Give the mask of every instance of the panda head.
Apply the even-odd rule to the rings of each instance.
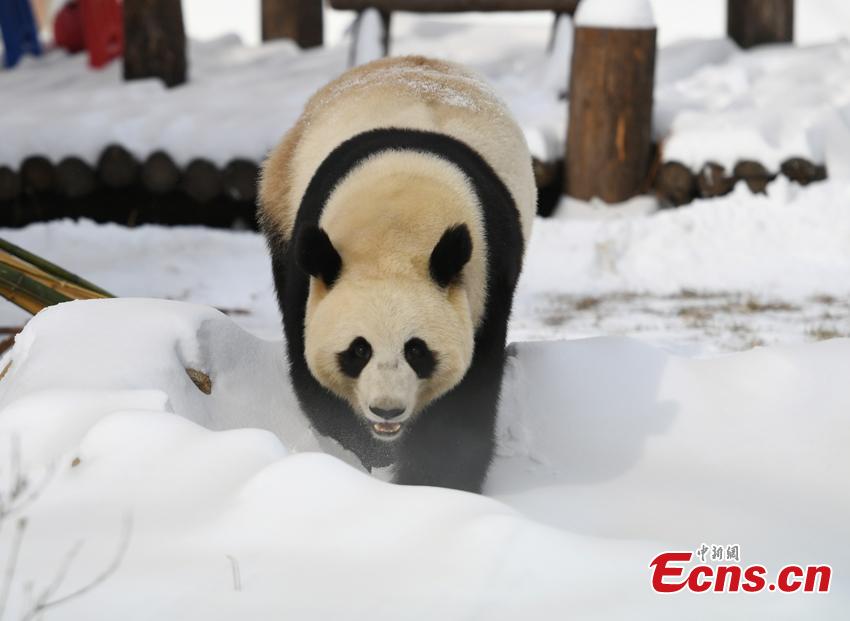
[[[320,384],[347,402],[375,436],[383,440],[396,440],[426,406],[458,384],[470,366],[474,347],[474,333],[468,296],[463,286],[462,273],[472,254],[472,243],[469,230],[465,224],[448,227],[413,271],[402,278],[393,273],[385,275],[349,269],[324,230],[314,226],[304,229],[295,241],[296,261],[312,277],[305,316],[305,357],[310,371]]]

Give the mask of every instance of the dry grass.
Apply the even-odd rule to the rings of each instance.
[[[848,334],[843,333],[832,327],[822,326],[818,326],[808,330],[806,334],[811,340],[818,341],[822,341],[837,338],[843,338],[848,336]]]

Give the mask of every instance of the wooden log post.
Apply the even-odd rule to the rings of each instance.
[[[21,185],[20,176],[13,170],[6,166],[0,166],[0,201],[9,201],[17,198],[21,191]]]
[[[569,122],[566,152],[565,193],[585,201],[597,197],[608,203],[621,202],[647,189],[649,169],[652,155],[652,135],[651,131],[656,47],[656,28],[624,29],[578,26],[575,33],[570,84]]]
[[[535,179],[538,191],[537,214],[542,217],[549,217],[553,214],[559,203],[562,195],[564,166],[563,161],[545,162],[533,158],[532,162]]]
[[[44,194],[52,191],[55,187],[56,177],[55,168],[49,159],[44,156],[39,155],[36,155],[25,158],[21,164],[20,173],[22,186],[24,191],[36,194]]]
[[[112,189],[121,189],[130,186],[137,180],[139,171],[139,164],[133,155],[123,147],[119,145],[110,145],[105,148],[100,157],[97,165],[98,177],[105,186]]]
[[[166,86],[172,87],[185,83],[187,74],[186,42],[181,4],[180,0],[124,0],[123,7],[125,37],[124,52],[124,79],[129,80],[150,78],[154,77],[162,79]]]
[[[804,186],[816,181],[821,181],[826,179],[826,169],[824,165],[818,165],[804,158],[796,157],[792,157],[781,163],[781,173],[789,179]]]
[[[697,185],[695,177],[689,168],[679,162],[672,161],[662,164],[655,181],[656,191],[661,199],[674,206],[680,206],[691,202],[697,193]]]
[[[742,160],[735,164],[733,171],[734,177],[736,181],[744,180],[752,193],[765,193],[767,185],[775,177],[769,173],[765,166],[758,162],[750,160]]]
[[[180,180],[181,174],[180,170],[170,156],[163,151],[156,151],[147,158],[142,167],[142,181],[145,188],[153,194],[165,194],[176,189]]]
[[[259,167],[255,162],[244,159],[234,159],[229,162],[224,169],[222,175],[222,181],[225,193],[233,200],[239,202],[248,202],[253,203],[255,200],[259,174]]]
[[[184,192],[197,203],[207,203],[220,194],[222,189],[222,178],[219,170],[211,161],[201,158],[190,161],[185,170],[182,185]]]
[[[86,161],[74,156],[62,159],[56,167],[56,181],[58,189],[63,196],[70,199],[82,198],[92,193],[96,187],[96,178],[94,169]]]
[[[788,43],[793,41],[794,27],[794,0],[727,0],[727,33],[741,48],[749,48],[757,45],[769,43]]]
[[[727,175],[724,167],[716,162],[707,162],[701,169],[697,177],[697,186],[700,197],[705,198],[713,198],[725,195],[732,191],[734,187],[735,179]]]
[[[264,41],[283,38],[293,40],[300,48],[309,48],[321,46],[323,42],[323,0],[262,0],[261,12],[262,32],[262,37]]]

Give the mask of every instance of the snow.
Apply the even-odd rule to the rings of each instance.
[[[741,182],[730,195],[712,200],[696,200],[691,208],[663,211],[652,216],[603,220],[560,219],[535,228],[522,283],[525,292],[563,290],[557,283],[566,279],[584,292],[632,290],[672,293],[681,289],[704,290],[729,289],[800,296],[829,292],[837,296],[850,295],[850,209],[850,186],[846,183],[818,184],[801,187],[781,177],[768,186],[767,194],[752,196]],[[557,270],[546,269],[560,243],[560,253],[573,255],[571,260]],[[583,249],[566,250],[576,244]],[[538,244],[538,236],[546,238]]]
[[[551,46],[542,79],[542,86],[556,96],[567,92],[571,69],[571,62],[574,33],[574,21],[563,15],[558,17]]]
[[[384,54],[383,37],[383,23],[380,12],[376,9],[370,8],[362,13],[357,24],[356,44],[354,46],[354,65],[361,65],[382,58]]]
[[[583,0],[579,5],[575,15],[575,23],[577,27],[628,29],[654,29],[656,25],[650,0]]]
[[[655,131],[658,137],[666,136],[663,147],[665,159],[679,161],[697,170],[707,161],[716,161],[731,170],[737,160],[752,159],[760,162],[772,171],[778,171],[782,160],[795,156],[826,163],[829,170],[847,158],[847,143],[839,138],[850,131],[850,43],[844,42],[808,48],[776,46],[731,55],[724,63],[706,66],[677,81],[659,84],[656,90],[657,105]]]
[[[18,438],[24,471],[43,487],[27,510],[28,524],[9,600],[11,619],[28,610],[23,585],[32,580],[38,594],[75,541],[84,542],[56,598],[85,584],[117,558],[118,570],[95,589],[50,611],[54,619],[123,618],[337,617],[343,607],[350,618],[515,617],[520,614],[553,619],[568,610],[580,618],[842,618],[850,599],[850,549],[845,545],[850,506],[843,479],[850,465],[850,395],[842,380],[850,371],[850,340],[838,340],[804,347],[765,349],[705,361],[677,357],[624,338],[520,344],[511,351],[500,415],[498,453],[484,497],[448,490],[400,487],[378,481],[335,458],[318,452],[284,375],[283,344],[257,340],[211,309],[177,302],[121,299],[64,304],[38,314],[3,361],[13,363],[0,384],[0,442]],[[744,564],[831,563],[835,577],[829,595],[686,596],[669,598],[651,595],[647,564],[660,551],[696,548],[704,542],[740,545]],[[186,364],[203,369],[213,380],[212,394],[204,396],[184,374]],[[0,550],[8,550],[13,528],[0,531]]]

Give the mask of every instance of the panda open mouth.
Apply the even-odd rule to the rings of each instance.
[[[382,422],[380,423],[373,423],[372,427],[376,434],[387,437],[397,435],[401,430],[403,424],[395,422]]]

